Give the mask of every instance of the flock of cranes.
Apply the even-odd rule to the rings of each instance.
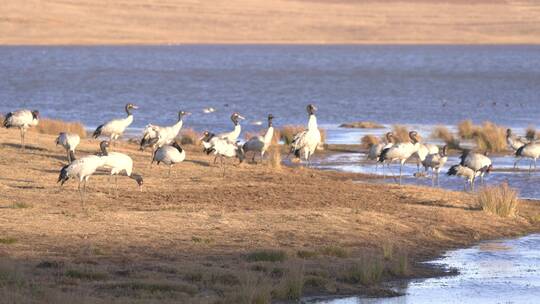
[[[93,133],[94,138],[106,136],[108,140],[100,141],[100,152],[95,155],[88,155],[76,158],[76,149],[81,141],[79,135],[65,132],[60,133],[56,139],[56,144],[62,146],[66,151],[68,163],[61,168],[58,181],[62,185],[70,179],[77,180],[81,202],[84,206],[86,194],[86,186],[89,178],[100,169],[106,169],[115,180],[115,191],[118,195],[117,176],[125,176],[135,180],[141,192],[144,180],[142,175],[133,171],[133,159],[125,153],[108,151],[109,145],[117,140],[133,122],[133,110],[138,109],[136,105],[130,103],[125,105],[126,117],[112,120],[100,125]],[[270,146],[274,135],[274,128],[272,122],[274,118],[273,114],[268,114],[268,127],[263,136],[254,136],[241,145],[238,139],[241,133],[240,121],[246,119],[236,111],[230,116],[235,128],[232,131],[216,135],[206,130],[201,140],[205,153],[215,155],[214,164],[220,157],[224,175],[225,173],[224,158],[238,158],[241,163],[247,153],[253,153],[252,161],[258,155],[262,161],[263,157]],[[161,126],[150,124],[145,126],[139,148],[143,150],[148,147],[152,148],[152,163],[169,165],[169,177],[173,165],[180,163],[186,159],[186,152],[176,140],[183,126],[183,118],[191,113],[183,111],[178,111],[178,120],[173,126]],[[308,104],[307,111],[309,115],[308,128],[294,137],[292,148],[292,152],[299,157],[303,156],[308,162],[320,143],[321,139],[315,115],[316,107]],[[21,149],[25,148],[25,133],[30,127],[35,126],[39,123],[39,111],[20,110],[7,114],[3,124],[7,128],[19,128],[21,133]]]
[[[133,171],[133,159],[125,153],[108,151],[109,145],[117,140],[133,122],[133,110],[138,109],[136,105],[129,103],[125,105],[126,117],[112,120],[100,125],[93,133],[94,138],[105,136],[109,139],[100,143],[100,154],[76,158],[76,149],[82,140],[78,135],[65,132],[60,133],[55,142],[66,150],[68,163],[60,171],[58,182],[62,185],[70,179],[78,179],[78,187],[82,203],[84,203],[88,179],[100,169],[106,169],[115,180],[115,189],[118,193],[117,180],[118,176],[125,176],[134,180],[141,190],[144,182],[141,175]],[[367,158],[388,167],[395,162],[399,162],[399,182],[401,183],[403,166],[409,159],[416,159],[418,173],[421,165],[425,171],[432,170],[432,183],[439,182],[439,175],[448,160],[447,146],[440,148],[435,145],[422,143],[417,132],[413,131],[409,133],[409,141],[396,143],[391,132],[386,133],[384,142],[372,145],[367,154]],[[238,139],[242,130],[240,121],[246,119],[235,111],[231,116],[234,127],[232,131],[219,134],[205,131],[200,139],[205,153],[215,155],[214,164],[219,157],[225,175],[224,158],[237,158],[241,163],[248,153],[252,153],[252,163],[258,155],[261,161],[271,144],[274,135],[273,114],[268,115],[268,126],[263,135],[253,136],[241,145]],[[140,150],[150,147],[152,151],[152,163],[169,165],[169,176],[174,165],[186,160],[186,152],[176,140],[184,124],[184,118],[192,113],[179,110],[177,122],[170,126],[146,125],[140,143]],[[493,168],[492,162],[487,155],[464,150],[460,158],[460,163],[451,166],[447,173],[450,176],[458,176],[465,179],[465,191],[468,185],[473,191],[476,178],[480,177],[481,181]],[[291,143],[290,152],[297,157],[306,160],[309,167],[311,158],[321,143],[321,136],[317,123],[316,113],[317,108],[310,103],[306,108],[308,115],[307,128],[295,135]],[[529,172],[536,167],[536,162],[540,155],[540,144],[515,136],[509,128],[506,136],[509,147],[514,150],[516,158],[514,168],[522,158],[530,158]],[[3,123],[5,128],[19,128],[21,138],[21,148],[25,149],[25,134],[29,128],[39,123],[39,111],[20,110],[7,114]],[[208,108],[204,113],[210,113],[216,110]]]

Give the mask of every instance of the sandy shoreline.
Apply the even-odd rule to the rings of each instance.
[[[469,246],[481,240],[513,237],[540,231],[540,204],[536,201],[523,201],[517,219],[503,219],[477,210],[470,194],[422,187],[372,184],[362,175],[284,167],[278,171],[266,165],[230,165],[226,177],[222,178],[220,169],[210,164],[212,158],[202,154],[199,147],[187,147],[187,161],[177,166],[175,178],[166,178],[166,167],[150,167],[150,152],[138,152],[135,145],[123,142],[116,149],[133,156],[136,170],[145,177],[145,192],[138,192],[132,179],[120,179],[120,197],[110,194],[106,176],[95,176],[90,179],[87,213],[81,210],[76,183],[70,182],[61,190],[56,183],[59,170],[64,162],[64,151],[54,146],[54,136],[29,133],[27,140],[34,147],[21,154],[18,149],[18,130],[0,129],[0,192],[0,232],[0,270],[14,276],[13,281],[2,279],[0,291],[10,299],[36,300],[36,295],[30,290],[37,289],[55,302],[83,299],[87,302],[145,302],[152,301],[198,303],[232,303],[247,296],[246,290],[277,300],[289,300],[298,279],[303,282],[301,290],[304,295],[363,293],[389,295],[377,282],[438,274],[435,270],[420,267],[417,262],[433,259],[448,250]],[[351,268],[379,265],[385,269],[374,283],[357,278]],[[97,140],[84,139],[79,156],[97,151]]]

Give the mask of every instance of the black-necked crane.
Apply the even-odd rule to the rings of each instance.
[[[143,135],[140,144],[140,149],[144,150],[145,147],[152,146],[155,148],[160,147],[166,145],[170,145],[177,137],[179,133],[183,126],[183,121],[184,117],[192,113],[184,111],[178,111],[178,121],[173,125],[165,127],[150,124],[146,126],[143,131]]]
[[[394,137],[392,132],[387,132],[384,137],[385,141],[377,143],[378,144],[372,144],[369,148],[367,155],[367,160],[371,160],[376,162],[375,166],[377,168],[379,157],[383,150],[389,148],[394,145]]]
[[[185,160],[186,154],[184,148],[183,150],[176,140],[172,145],[165,145],[161,147],[154,151],[152,163],[155,161],[158,164],[163,163],[169,166],[168,176],[170,177],[172,166]]]
[[[469,185],[472,192],[473,190],[474,192],[474,181],[477,175],[473,170],[465,166],[463,166],[459,164],[452,166],[447,173],[448,176],[456,176],[464,178],[465,182],[464,187],[464,191],[467,191],[467,185]]]
[[[425,143],[427,144],[421,143],[420,142],[418,149],[418,151],[414,154],[417,159],[417,172],[420,172],[420,164],[423,164],[424,161],[428,155],[433,154],[438,154],[439,152],[439,148],[437,145],[431,144]]]
[[[264,135],[265,136],[254,136],[247,141],[242,147],[245,155],[249,152],[253,152],[252,162],[255,162],[255,156],[258,154],[260,157],[262,163],[264,155],[269,147],[271,145],[274,133],[273,120],[274,116],[270,113],[268,116],[268,127]]]
[[[78,188],[81,200],[81,204],[84,208],[84,202],[86,194],[86,189],[87,183],[89,179],[97,170],[99,168],[103,167],[105,163],[105,158],[101,156],[97,155],[93,155],[85,156],[79,159],[75,159],[75,156],[71,150],[70,153],[70,157],[72,160],[72,162],[61,169],[60,174],[58,180],[62,185],[71,178],[78,179]],[[83,186],[81,190],[81,183]]]
[[[119,175],[126,176],[136,181],[137,184],[140,191],[142,191],[143,183],[143,177],[139,174],[133,172],[133,161],[131,157],[123,153],[117,152],[110,152],[106,149],[110,146],[108,141],[103,141],[100,143],[101,155],[104,160],[103,168],[110,169],[110,176],[114,176],[115,182],[115,191],[118,196],[118,181],[117,179]]]
[[[536,143],[528,143],[530,144],[526,144],[518,149],[515,154],[517,158],[514,164],[514,168],[517,168],[517,165],[520,160],[524,158],[530,158],[531,160],[529,168],[529,174],[531,173],[533,165],[534,165],[534,169],[536,170],[536,162],[537,160],[540,156],[540,144]]]
[[[432,173],[432,185],[434,184],[435,178],[439,186],[439,175],[441,170],[447,162],[448,158],[447,153],[448,147],[446,144],[438,153],[428,154],[422,163],[426,171],[431,167]]]
[[[460,158],[461,160],[460,165],[467,167],[471,169],[475,172],[475,176],[473,179],[473,184],[476,177],[479,176],[481,180],[481,184],[484,184],[484,176],[492,171],[492,162],[490,158],[486,155],[478,153],[471,152],[470,150],[464,150]]]
[[[217,137],[224,139],[226,139],[231,142],[236,142],[238,139],[240,135],[241,131],[241,126],[239,120],[244,120],[245,118],[235,111],[231,116],[231,121],[233,122],[234,126],[234,127],[233,131],[229,132],[222,133],[217,135]]]
[[[100,136],[109,136],[111,141],[115,141],[123,134],[126,129],[133,122],[133,118],[132,109],[139,109],[136,105],[129,103],[125,105],[125,111],[128,117],[118,119],[114,119],[99,126],[97,128],[94,132],[93,135],[94,138],[98,138]]]
[[[415,131],[410,131],[409,134],[410,141],[396,144],[389,148],[383,150],[379,158],[379,162],[383,163],[387,163],[389,168],[392,162],[396,161],[400,161],[400,169],[399,182],[401,185],[402,174],[402,170],[405,163],[413,154],[417,152],[420,145],[418,137],[418,133]]]
[[[307,129],[295,135],[291,143],[291,151],[297,158],[301,159],[302,157],[308,162],[308,166],[310,166],[311,157],[315,152],[321,142],[321,135],[319,129],[318,130],[317,117],[314,115],[317,109],[314,105],[310,104],[306,107],[309,118]]]
[[[72,163],[71,157],[71,155],[70,150],[74,155],[75,153],[76,147],[79,145],[80,141],[80,136],[77,134],[64,132],[60,132],[58,136],[55,141],[57,146],[60,145],[66,150],[67,155],[68,163]]]
[[[244,159],[244,155],[243,147],[236,142],[232,142],[226,138],[222,138],[215,136],[211,133],[206,130],[202,139],[201,139],[204,146],[206,150],[207,154],[213,153],[215,155],[214,162],[215,163],[217,158],[219,157],[221,161],[221,166],[223,170],[223,175],[225,175],[225,169],[224,158],[238,158],[240,163],[242,163]],[[207,146],[210,148],[206,148]]]
[[[507,129],[506,134],[506,140],[508,147],[514,151],[516,151],[520,148],[524,146],[526,144],[530,141],[525,138],[517,136],[514,135],[511,129]]]
[[[39,122],[39,111],[35,110],[32,111],[28,110],[20,110],[8,113],[5,118],[3,124],[4,128],[17,128],[20,130],[21,144],[21,149],[24,150],[25,148],[25,135],[27,131],[30,127],[37,126]]]

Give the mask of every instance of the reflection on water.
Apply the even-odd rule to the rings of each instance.
[[[400,297],[381,299],[350,298],[331,300],[306,300],[305,303],[315,304],[344,304],[371,303],[375,304],[434,303],[540,303],[540,235],[536,234],[517,239],[485,242],[472,248],[453,251],[448,253],[440,259],[429,263],[460,271],[459,275],[432,279],[412,281],[401,291],[406,294]]]

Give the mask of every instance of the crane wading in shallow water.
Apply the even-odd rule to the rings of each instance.
[[[430,168],[432,169],[432,186],[435,185],[435,179],[438,187],[439,185],[439,175],[441,170],[447,162],[448,158],[447,153],[448,147],[446,144],[438,153],[428,154],[424,159],[422,163],[426,171]]]
[[[26,110],[20,110],[8,113],[5,118],[3,124],[4,128],[19,128],[20,132],[21,142],[21,149],[24,150],[25,148],[25,135],[27,131],[30,127],[37,126],[39,122],[39,111],[35,110],[34,111]]]
[[[367,155],[367,159],[376,162],[375,164],[375,168],[377,171],[378,162],[380,155],[384,149],[391,148],[394,144],[394,136],[392,132],[387,132],[385,135],[385,141],[381,142],[377,144],[372,144],[369,148],[368,154]],[[383,166],[383,171],[384,169],[384,164]]]
[[[386,162],[389,169],[392,162],[396,161],[400,162],[399,184],[401,184],[402,176],[402,170],[405,163],[412,155],[418,151],[420,145],[418,137],[418,133],[415,131],[411,131],[409,134],[410,142],[398,143],[389,148],[383,150],[379,158],[379,163],[384,163]]]
[[[244,143],[243,147],[244,155],[251,151],[253,155],[252,158],[252,162],[255,162],[255,157],[258,153],[260,156],[261,162],[263,161],[264,155],[268,148],[270,147],[274,133],[274,129],[272,123],[274,117],[271,113],[268,116],[268,127],[264,135],[265,136],[254,136]]]
[[[306,107],[309,118],[308,121],[308,125],[307,129],[295,135],[291,143],[291,148],[290,153],[294,154],[296,158],[300,159],[303,157],[308,163],[308,168],[311,164],[311,157],[315,152],[317,148],[321,142],[321,135],[317,123],[317,119],[315,115],[317,109],[314,105],[310,104]]]
[[[125,105],[125,112],[127,113],[127,117],[119,119],[114,119],[108,122],[97,127],[93,134],[94,139],[100,136],[110,136],[110,141],[114,143],[124,132],[129,125],[133,122],[133,118],[132,111],[134,109],[139,109],[136,105],[129,103]]]
[[[180,111],[178,113],[178,121],[174,125],[166,127],[159,126],[150,124],[146,126],[143,132],[143,136],[140,143],[140,148],[141,152],[146,147],[152,146],[154,150],[165,145],[170,145],[177,137],[183,126],[183,118],[191,114],[190,112]]]
[[[536,170],[536,164],[537,160],[540,156],[540,144],[536,143],[529,143],[520,147],[515,153],[516,158],[517,158],[514,164],[514,168],[518,168],[517,167],[518,162],[524,158],[528,158],[531,159],[529,167],[529,174],[531,174],[533,165],[535,170]]]

